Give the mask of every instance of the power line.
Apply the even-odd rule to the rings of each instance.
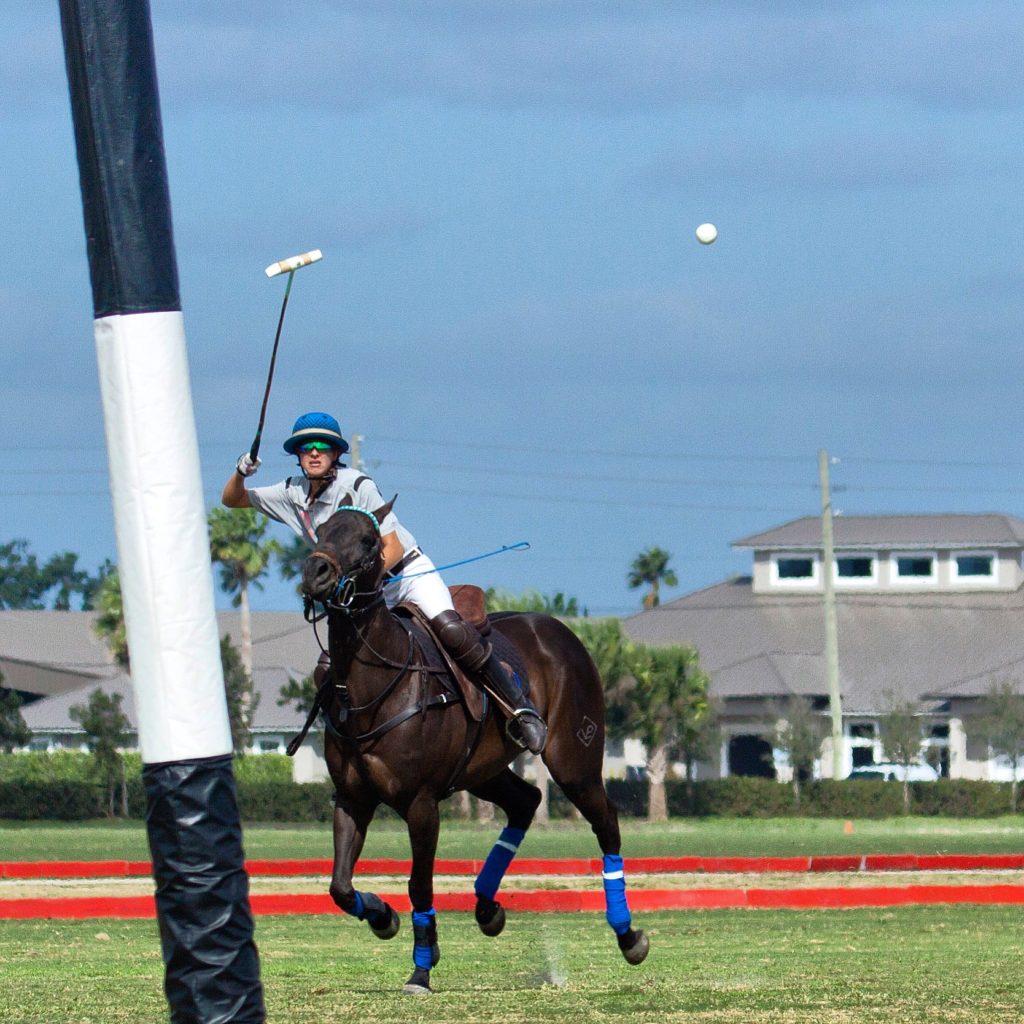
[[[597,457],[654,460],[669,460],[769,464],[774,463],[813,464],[813,454],[780,453],[761,455],[746,453],[656,452],[635,450],[541,446],[446,440],[435,440],[374,434],[372,440],[395,444],[485,451],[556,455],[570,457]],[[935,468],[1022,468],[1024,462],[1006,461],[902,458],[843,455],[838,462],[898,466],[914,465]],[[0,446],[0,453],[41,452],[99,452],[107,450],[104,443],[75,445],[18,443]],[[235,446],[227,442],[210,442],[199,445],[201,450],[235,451]]]

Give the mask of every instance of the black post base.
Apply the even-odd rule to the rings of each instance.
[[[145,765],[143,775],[147,799],[147,828],[156,885],[156,901],[165,969],[165,991],[173,1024],[262,1024],[266,1016],[251,914],[231,756]]]

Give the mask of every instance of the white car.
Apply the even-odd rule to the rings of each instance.
[[[881,763],[857,767],[846,777],[850,779],[874,779],[888,781],[902,781],[906,779],[913,782],[922,781],[936,781],[940,777],[938,771],[929,764],[913,764],[908,767],[892,763]]]

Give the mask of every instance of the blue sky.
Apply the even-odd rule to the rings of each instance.
[[[1024,511],[1019,421],[1024,310],[1022,157],[1024,10],[1012,3],[617,2],[332,0],[158,2],[154,22],[179,267],[206,493],[210,504],[254,431],[284,282],[263,277],[270,261],[318,246],[325,260],[295,277],[270,406],[260,483],[285,476],[291,462],[277,447],[298,412],[325,407],[364,440],[364,457],[382,490],[438,563],[528,539],[533,548],[447,574],[450,580],[574,595],[594,613],[626,613],[639,605],[624,579],[634,554],[654,544],[670,550],[682,593],[749,568],[729,542],[818,508],[817,449],[837,455],[835,506],[847,513]],[[70,548],[91,568],[115,554],[91,324],[91,298],[56,3],[2,4],[0,18],[9,46],[0,69],[0,222],[7,252],[0,284],[0,542],[23,536],[41,556]],[[292,607],[289,586],[274,583],[253,601],[260,608]],[[704,220],[718,224],[718,242],[700,247],[692,232]]]

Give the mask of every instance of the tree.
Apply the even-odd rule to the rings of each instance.
[[[643,599],[643,607],[647,610],[660,605],[660,586],[678,586],[678,579],[675,571],[667,567],[672,554],[658,547],[652,547],[638,554],[631,564],[627,583],[632,590],[647,585],[650,589]]]
[[[311,550],[308,544],[300,536],[294,536],[289,542],[279,546],[277,556],[278,570],[283,579],[288,580],[299,579],[300,583],[296,585],[296,592],[301,595],[301,578],[303,564]]]
[[[1016,814],[1017,808],[1019,781],[1018,772],[1024,760],[1024,696],[1018,692],[1018,682],[1006,679],[993,684],[988,693],[988,713],[979,717],[979,728],[986,737],[992,753],[1008,758],[1012,769],[1010,799],[1011,812]]]
[[[720,750],[722,742],[721,715],[721,708],[718,702],[709,697],[705,713],[695,715],[681,722],[675,744],[677,756],[684,764],[687,803],[690,811],[694,811],[696,802],[695,779],[695,770],[697,762],[710,760]]]
[[[232,596],[234,606],[240,609],[240,651],[241,663],[250,680],[250,688],[241,698],[246,720],[251,721],[253,709],[246,706],[252,699],[251,681],[253,669],[251,612],[249,598],[249,587],[262,588],[261,578],[266,574],[271,559],[279,555],[282,546],[277,541],[264,539],[270,521],[252,509],[229,509],[213,508],[209,514],[210,548],[212,560],[219,565],[221,586],[224,591]]]
[[[103,561],[95,574],[86,578],[81,587],[82,610],[96,610],[99,592],[110,576],[117,574],[117,568],[111,560],[108,558]]]
[[[578,600],[559,591],[554,596],[545,595],[536,590],[528,590],[519,595],[497,588],[488,588],[485,592],[485,608],[488,613],[503,611],[530,612],[543,613],[560,617],[573,618],[580,616]],[[583,615],[588,615],[585,609]]]
[[[776,728],[775,745],[786,754],[792,771],[792,783],[795,804],[799,807],[801,795],[800,785],[812,776],[814,763],[820,755],[821,745],[827,731],[827,724],[820,714],[814,711],[812,699],[794,695],[783,705],[777,709],[777,716],[781,720]]]
[[[679,738],[686,728],[695,728],[708,713],[708,678],[699,668],[697,653],[692,647],[677,645],[658,647],[635,645],[631,673],[635,684],[628,693],[632,731],[644,744],[647,750],[647,771],[650,785],[648,819],[652,821],[667,821],[667,797],[665,783],[670,763],[678,748]]]
[[[102,579],[91,598],[94,609],[99,612],[93,625],[94,633],[106,643],[114,662],[126,670],[130,672],[130,662],[119,575],[116,568],[112,568]]]
[[[0,672],[0,750],[11,752],[14,748],[24,746],[29,742],[31,734],[20,711],[23,701],[18,693],[3,686],[3,676]]]
[[[16,539],[0,546],[0,609],[44,609],[48,601],[54,610],[70,610],[75,595],[84,595],[92,578],[86,571],[78,568],[78,555],[67,551],[54,555],[41,565],[36,555],[30,552],[28,542],[23,539]]]
[[[231,642],[229,634],[224,634],[220,641],[220,654],[224,680],[226,701],[234,753],[236,757],[242,757],[251,744],[253,720],[260,701],[260,695],[254,692],[252,678],[243,666],[239,652]]]
[[[291,679],[280,688],[277,705],[283,707],[291,703],[297,712],[303,715],[308,715],[313,706],[318,689],[312,673],[300,681]]]
[[[617,619],[570,624],[591,654],[604,683],[609,734],[623,738],[630,736],[640,739],[647,749],[647,767],[650,786],[648,818],[653,821],[667,819],[666,777],[671,758],[685,749],[688,753],[687,776],[692,779],[692,765],[712,745],[714,734],[714,710],[708,699],[708,678],[699,668],[696,650],[686,646],[650,647],[633,642],[623,634]]]
[[[91,692],[87,705],[75,705],[69,708],[69,718],[80,723],[85,734],[87,746],[93,755],[95,773],[106,791],[105,809],[109,817],[115,817],[115,789],[120,785],[122,816],[128,817],[127,792],[123,758],[119,749],[125,745],[128,739],[129,722],[122,710],[123,697],[120,693],[108,694],[98,688]]]
[[[881,741],[884,758],[904,768],[902,785],[904,814],[910,814],[910,800],[909,767],[919,761],[923,740],[923,727],[916,703],[898,699],[890,692],[885,692],[887,707],[879,720]]]

